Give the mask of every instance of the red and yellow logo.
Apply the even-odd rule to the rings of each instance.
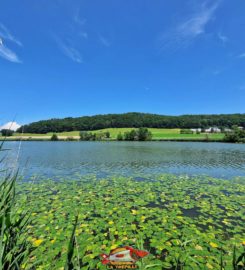
[[[101,254],[102,260],[102,264],[103,264],[107,265],[108,269],[137,269],[138,267],[136,263],[137,261],[146,256],[150,253],[149,252],[142,250],[138,250],[133,248],[129,246],[123,246],[125,247],[117,248],[112,250],[109,255],[105,254]]]

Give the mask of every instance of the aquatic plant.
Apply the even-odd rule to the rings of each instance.
[[[27,211],[20,209],[16,200],[16,191],[15,186],[18,175],[18,172],[13,172],[5,169],[0,172],[4,175],[0,178],[0,269],[7,270],[23,269],[25,265],[32,250],[30,244],[25,237],[27,233],[27,228],[29,221],[29,216]],[[1,143],[0,148],[0,152],[3,151],[3,143]],[[5,160],[2,158],[0,162],[1,163]]]
[[[39,269],[59,269],[65,265],[70,248],[66,248],[68,242],[72,243],[72,263],[82,269],[105,269],[100,260],[100,253],[109,254],[111,249],[125,245],[142,248],[149,251],[150,255],[139,262],[141,269],[221,269],[222,263],[224,269],[233,269],[233,246],[236,245],[236,264],[243,253],[244,235],[244,218],[243,211],[245,191],[244,179],[236,179],[232,181],[215,179],[208,177],[199,177],[191,178],[187,176],[161,175],[152,179],[148,176],[144,178],[132,178],[114,177],[106,179],[98,179],[92,175],[81,177],[80,181],[59,180],[59,182],[45,181],[34,184],[31,191],[27,183],[17,187],[28,195],[29,203],[24,207],[32,209],[32,220],[27,237],[30,242],[37,243],[38,247],[33,253],[37,260],[46,257],[39,264]],[[18,196],[21,204],[23,193]],[[79,213],[79,221],[73,219]],[[243,263],[240,259],[239,264]]]
[[[77,225],[78,220],[78,216],[76,216],[72,232],[68,247],[67,258],[66,264],[65,266],[65,270],[72,270],[76,268],[76,269],[80,269],[79,260],[79,254],[78,254],[74,256],[74,251],[77,246],[75,233]]]

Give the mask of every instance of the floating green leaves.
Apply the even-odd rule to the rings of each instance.
[[[100,253],[109,253],[111,249],[123,245],[137,246],[139,239],[144,247],[151,253],[142,264],[143,269],[177,269],[221,269],[221,264],[231,268],[234,260],[232,253],[233,245],[237,246],[237,254],[243,253],[245,217],[244,213],[245,191],[244,178],[232,181],[201,177],[191,178],[187,176],[161,175],[151,180],[139,181],[132,178],[114,177],[106,179],[97,179],[93,176],[84,177],[79,181],[63,181],[57,182],[49,181],[33,184],[26,183],[18,186],[20,207],[27,209],[32,213],[32,223],[29,225],[27,239],[37,247],[33,253],[33,260],[40,260],[39,269],[63,269],[67,256],[67,246],[73,229],[74,217],[79,213],[79,218],[75,232],[77,252],[80,256],[81,269],[107,269],[100,262]],[[22,200],[26,204],[21,205]]]

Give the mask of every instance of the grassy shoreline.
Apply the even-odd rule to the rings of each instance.
[[[205,141],[212,142],[222,142],[224,137],[224,133],[214,133],[208,134],[204,133],[198,134],[180,134],[180,129],[165,129],[149,128],[149,130],[152,134],[152,141],[191,141],[196,142],[194,141],[207,142]],[[12,136],[5,139],[11,141],[21,141],[19,140],[28,141],[49,141],[53,133],[41,134],[24,134],[16,133]],[[98,134],[108,132],[110,133],[110,139],[105,139],[102,141],[115,141],[118,134],[131,131],[134,128],[108,128],[110,129],[95,130],[90,132]],[[71,139],[72,140],[79,140],[79,131],[72,131],[69,132],[56,133],[59,139],[59,140],[63,141]],[[0,136],[0,140],[4,140],[4,137]]]
[[[149,141],[145,141],[148,142],[205,142],[210,143],[208,142],[223,143],[233,143],[231,142],[226,142],[222,140],[212,139],[207,140],[205,139],[183,139],[185,138],[179,139],[171,139],[168,138],[164,139],[156,139]],[[0,141],[10,141],[14,142],[18,141],[33,142],[33,141],[40,142],[45,142],[52,141],[48,138],[34,138],[30,139],[20,138],[22,139],[16,138],[10,139],[0,138]],[[78,139],[68,140],[70,139],[61,139],[59,138],[58,142],[80,142],[80,140]],[[112,140],[98,140],[95,142],[120,142],[114,139],[110,139]],[[120,141],[122,142],[126,142],[124,141]]]

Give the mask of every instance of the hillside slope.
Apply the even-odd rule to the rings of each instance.
[[[139,113],[126,113],[124,114],[110,114],[90,116],[86,116],[74,118],[71,117],[62,119],[56,119],[44,120],[28,124],[21,127],[17,132],[32,133],[37,133],[44,134],[50,132],[60,132],[80,130],[95,130],[107,128],[147,127],[150,128],[206,128],[211,126],[226,127],[231,127],[236,125],[245,127],[245,114],[232,114],[210,115],[192,115],[170,116],[153,114]]]

